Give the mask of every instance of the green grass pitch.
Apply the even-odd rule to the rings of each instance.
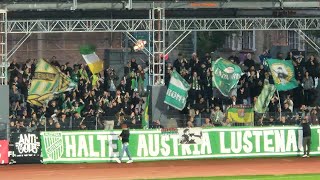
[[[320,174],[300,174],[298,175],[266,175],[248,176],[227,176],[205,177],[201,177],[183,178],[179,178],[161,179],[156,179],[159,180],[279,180],[319,180],[320,178]]]

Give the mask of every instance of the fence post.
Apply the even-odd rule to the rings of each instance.
[[[96,118],[95,130],[97,130],[98,118],[96,115],[95,120]]]

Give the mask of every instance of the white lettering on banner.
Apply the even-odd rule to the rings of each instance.
[[[285,140],[285,131],[283,130],[274,130],[274,133],[275,143],[276,141],[275,146],[275,152],[284,152],[286,151]]]
[[[216,70],[215,68],[214,74],[221,77],[221,78],[227,80],[238,79],[242,76],[238,73],[228,74],[217,68]]]
[[[186,98],[179,94],[175,92],[170,89],[167,90],[167,95],[180,102],[184,103],[186,100]]]
[[[193,144],[194,150],[193,151],[193,155],[200,155],[199,146],[198,144]]]
[[[319,152],[320,150],[320,129],[317,129],[318,137],[319,142],[318,143],[318,148],[317,148]]]
[[[169,136],[163,136],[163,138],[161,138],[161,146],[162,146],[161,150],[161,154],[166,157],[170,155],[170,147],[167,143],[168,140],[169,142],[170,138]]]
[[[160,135],[161,134],[148,134],[148,139],[149,151],[149,155],[154,157],[158,156],[160,151],[159,149],[160,141],[159,143]]]
[[[224,154],[228,154],[232,153],[234,154],[243,153],[250,153],[255,152],[253,153],[266,152],[295,152],[302,149],[302,131],[294,129],[284,130],[277,130],[265,129],[267,130],[256,131],[258,130],[248,131],[239,131],[219,132],[220,148],[220,153]],[[320,129],[318,132],[320,138]],[[224,139],[227,137],[230,137],[230,139]],[[231,134],[229,136],[225,133]],[[255,150],[253,149],[255,144]],[[261,137],[263,138],[261,141]]]
[[[89,155],[87,147],[86,137],[83,135],[79,135],[79,140],[78,153],[78,157],[83,157],[84,154],[84,157],[89,157]]]
[[[137,156],[140,157],[147,157],[149,156],[154,157],[159,156],[163,156],[167,157],[168,156],[191,155],[212,154],[211,143],[210,144],[209,134],[207,133],[203,133],[202,138],[202,144],[193,145],[178,145],[178,141],[179,137],[178,135],[173,135],[167,136],[169,135],[153,134],[140,134],[138,135],[138,139]]]
[[[298,149],[301,151],[303,151],[303,146],[302,142],[303,136],[303,131],[302,130],[298,130]]]
[[[274,147],[270,147],[271,144],[272,146],[272,139],[269,139],[269,136],[275,135],[274,134],[273,130],[265,130],[264,132],[263,130],[264,138],[264,151],[267,152],[274,152]]]
[[[94,136],[93,135],[89,135],[88,137],[89,143],[89,147],[90,157],[99,157],[99,152],[96,152],[94,148]]]
[[[250,142],[249,138],[252,138],[252,134],[251,131],[245,131],[243,137],[243,143],[244,141],[243,149],[245,153],[251,153],[253,150],[253,145],[251,141]]]
[[[201,154],[212,154],[212,150],[211,145],[210,138],[208,133],[203,133],[202,136],[201,152]]]
[[[219,135],[220,133],[219,137],[220,143],[220,152],[223,153],[231,153],[231,152],[230,148],[226,148],[225,146],[225,142],[228,142],[226,141],[225,140],[225,132],[220,132]]]
[[[291,151],[295,151],[293,152],[297,151],[297,142],[295,130],[288,130],[287,140],[286,151],[290,152]]]
[[[40,142],[37,142],[38,138],[36,135],[37,134],[20,134],[19,137],[19,141],[15,143],[15,146],[20,154],[22,155],[29,156],[33,156],[30,154],[35,154],[37,153],[39,148],[40,148]]]
[[[65,142],[65,151],[66,157],[88,157],[92,158],[103,157],[118,157],[118,152],[114,150],[118,149],[117,148],[117,144],[114,144],[113,141],[117,140],[117,136],[115,135],[79,135],[77,137],[73,135],[66,135],[64,136]],[[105,147],[107,143],[108,147]],[[100,145],[97,143],[99,141]],[[108,151],[108,156],[107,153],[107,149]]]
[[[140,134],[139,136],[138,134],[138,141],[137,156],[140,157],[145,157],[149,156],[148,151],[148,149],[145,135],[144,134]]]
[[[238,131],[236,136],[236,132],[231,132],[231,151],[234,153],[240,153],[242,149],[242,132],[240,131]]]
[[[173,141],[173,152],[174,154],[172,155],[177,156],[179,155],[178,152],[178,146],[179,136],[175,135],[170,135],[170,137]]]
[[[181,144],[182,151],[182,155],[191,155],[192,153],[191,154],[190,144]]]
[[[118,136],[116,135],[109,135],[108,138],[108,142],[109,146],[108,144],[109,150],[108,148],[109,156],[110,157],[118,157],[119,155],[119,148],[118,151],[114,151],[117,150],[118,146],[117,148],[117,144],[112,143],[116,140],[118,140]]]
[[[106,157],[106,149],[105,144],[107,143],[104,143],[108,140],[108,136],[104,135],[97,135],[97,140],[100,141],[100,156],[102,157]]]
[[[65,136],[65,142],[66,146],[65,147],[66,153],[66,157],[76,157],[76,140],[75,136]],[[71,143],[69,138],[69,137],[71,138]],[[72,152],[72,156],[71,154]]]
[[[262,134],[262,131],[253,131],[253,133],[252,133],[255,138],[255,146],[256,152],[261,152],[260,146],[261,140],[260,140],[262,136],[263,132]]]

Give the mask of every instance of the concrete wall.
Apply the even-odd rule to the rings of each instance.
[[[63,62],[77,63],[84,62],[79,52],[79,46],[83,44],[94,44],[97,48],[96,52],[100,58],[104,58],[104,49],[114,48],[117,49],[122,47],[122,37],[121,33],[51,33],[49,34],[32,34],[13,56],[18,61],[23,62],[27,59],[30,58],[34,59],[43,58],[51,59],[54,55],[58,61]],[[10,51],[15,44],[20,40],[23,34],[8,34],[8,51]]]

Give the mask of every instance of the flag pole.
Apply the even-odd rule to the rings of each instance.
[[[279,94],[279,92],[277,89],[277,94],[279,101],[279,116],[280,114],[279,120],[280,120],[282,115],[281,102]]]

